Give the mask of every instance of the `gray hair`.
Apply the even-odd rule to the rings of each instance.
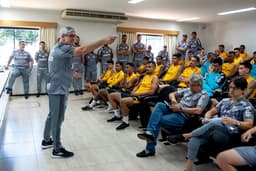
[[[193,74],[190,79],[190,82],[194,84],[202,85],[203,79],[203,77],[199,74]]]
[[[75,32],[75,29],[73,27],[69,26],[62,26],[64,27],[60,28],[59,33],[60,38],[61,36],[65,35],[70,32]]]

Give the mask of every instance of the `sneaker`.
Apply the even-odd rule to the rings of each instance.
[[[93,110],[93,108],[87,105],[87,106],[82,107],[81,109],[84,111],[88,111]]]
[[[84,91],[83,90],[79,90],[79,94],[82,95],[84,94]]]
[[[142,151],[136,154],[137,157],[146,158],[144,157],[154,156],[155,154],[155,152],[148,152],[145,150]]]
[[[36,98],[40,97],[40,93],[37,93],[36,97],[38,97]]]
[[[79,91],[77,90],[74,91],[74,92],[77,97],[79,95]]]
[[[53,140],[51,139],[48,141],[42,140],[41,147],[42,149],[46,149],[54,147],[53,146]]]
[[[128,125],[130,124],[128,124],[124,122],[123,122],[115,129],[118,130],[122,130],[130,126]]]
[[[137,137],[140,139],[145,140],[149,142],[154,142],[155,139],[154,139],[153,135],[149,134],[145,132],[137,134]]]
[[[28,93],[27,95],[26,93],[24,96],[25,99],[28,99],[29,97]]]
[[[185,140],[185,139],[182,134],[178,134],[180,135],[172,135],[167,137],[168,142],[170,142],[172,144],[176,144],[180,142],[184,142]]]
[[[12,93],[12,89],[10,88],[6,88],[6,94],[11,94]]]
[[[107,120],[107,122],[120,121],[121,119],[121,117],[113,116],[112,118]]]
[[[66,158],[71,157],[75,154],[74,153],[66,150],[67,149],[61,148],[57,150],[53,149],[51,157],[54,158]]]

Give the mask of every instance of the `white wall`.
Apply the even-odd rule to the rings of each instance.
[[[237,47],[241,44],[245,44],[246,48],[246,50],[249,54],[251,56],[253,51],[256,51],[256,46],[255,44],[256,36],[255,32],[256,28],[256,19],[249,19],[247,20],[232,21],[226,22],[218,22],[210,24],[207,25],[205,30],[204,31],[204,37],[208,40],[204,42],[206,42],[206,46],[209,51],[212,51],[217,48],[218,44],[224,44],[226,48],[224,48],[228,51],[229,50],[233,50],[233,48]]]

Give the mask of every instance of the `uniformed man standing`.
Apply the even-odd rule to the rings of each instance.
[[[24,89],[24,95],[25,99],[28,99],[29,95],[28,96],[29,90],[29,76],[31,71],[33,67],[33,60],[29,52],[25,51],[25,43],[24,41],[20,41],[19,44],[19,49],[13,51],[13,52],[9,59],[6,67],[7,70],[13,58],[14,62],[13,68],[12,70],[7,84],[6,91],[7,94],[12,93],[12,88],[15,81],[18,76],[22,76]]]
[[[107,44],[114,43],[115,37],[111,36],[89,44],[78,47],[73,46],[75,34],[75,29],[69,26],[65,26],[60,29],[60,40],[52,49],[50,53],[49,60],[49,80],[47,84],[47,87],[49,99],[49,113],[45,123],[44,133],[44,137],[41,145],[42,149],[53,147],[52,156],[54,158],[63,158],[72,157],[75,153],[68,151],[62,146],[60,137],[61,133],[61,126],[64,119],[64,115],[66,107],[69,90],[72,80],[72,57],[79,56],[85,53],[93,51],[94,49]]]
[[[129,45],[126,43],[127,39],[127,35],[123,34],[125,35],[122,35],[122,41],[117,47],[116,51],[117,57],[117,61],[122,63],[124,67],[126,64],[127,63],[128,63],[130,51],[129,53]]]
[[[86,82],[90,83],[91,82],[96,82],[97,78],[97,66],[98,58],[96,54],[92,51],[91,52],[85,55],[85,59],[87,67],[85,68],[87,69],[86,74]]]
[[[154,61],[154,54],[150,51],[152,50],[152,46],[150,45],[148,45],[148,51],[147,49],[144,53],[144,58],[146,55],[149,59],[149,61]]]
[[[113,60],[113,52],[111,48],[106,44],[101,48],[99,49],[97,53],[99,61],[101,62],[101,73],[105,73],[105,72],[107,69],[107,61],[112,60]]]
[[[162,50],[158,53],[159,54],[157,55],[162,57],[162,61],[166,68],[167,67],[171,64],[170,63],[169,54],[167,50],[167,46],[165,45],[164,44],[163,50]]]
[[[134,44],[133,45],[131,51],[133,55],[133,62],[136,68],[138,68],[142,63],[142,61],[144,57],[144,52],[146,48],[144,44],[142,43],[141,42],[141,34],[138,34],[137,37],[137,42]]]
[[[84,56],[83,58],[81,54],[80,56],[73,57],[72,60],[73,79],[72,81],[75,95],[83,94],[83,88],[82,90],[83,82],[84,65]],[[76,35],[74,39],[74,45],[75,47],[79,47],[80,45],[80,37]]]
[[[41,41],[39,45],[40,47],[39,51],[37,51],[35,55],[35,59],[37,63],[37,97],[39,97],[41,92],[41,89],[42,79],[44,79],[47,85],[48,75],[48,60],[49,54],[45,49],[45,42],[43,41]],[[46,91],[47,93],[47,90]]]
[[[195,56],[197,56],[199,53],[202,47],[202,46],[201,42],[199,38],[197,38],[197,32],[192,32],[191,34],[191,38],[188,43],[187,46],[190,51],[192,51]]]

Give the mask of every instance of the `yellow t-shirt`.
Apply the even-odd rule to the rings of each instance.
[[[220,56],[220,57],[224,59],[228,57],[228,53],[225,51],[224,51],[218,55]]]
[[[138,69],[136,70],[140,71],[146,67],[146,65],[142,64],[138,67]],[[145,75],[143,74],[145,73],[141,74],[138,72],[136,72],[136,74],[139,78],[141,75]]]
[[[138,76],[134,73],[131,74],[131,75],[126,78],[126,84],[129,84],[127,83]],[[122,91],[127,91],[126,88],[122,88]]]
[[[235,62],[231,62],[233,63],[223,63],[222,68],[222,72],[227,76],[229,76],[233,71],[236,65]]]
[[[113,71],[114,70],[111,69],[107,70],[104,74],[101,79],[101,81],[107,81],[111,76],[113,72]]]
[[[187,68],[185,68],[181,75],[182,77],[190,79],[189,78],[194,74],[201,74],[201,72],[200,68],[196,67],[195,68],[189,67]],[[188,86],[185,82],[181,82],[177,85],[180,87],[184,87],[184,88]]]
[[[161,67],[163,67],[163,64],[159,65],[156,65],[156,67],[154,73],[155,76],[159,76],[158,75],[160,71]]]
[[[112,87],[117,85],[123,80],[124,76],[124,72],[122,71],[118,71],[120,72],[115,72],[110,78],[107,82],[109,87]]]
[[[150,90],[152,86],[152,83],[153,79],[157,76],[153,75],[155,74],[149,75],[148,74],[144,76],[140,83],[140,85],[138,89],[137,89],[135,93],[144,93],[150,91]]]
[[[235,57],[234,59],[234,63],[237,65],[239,65],[239,64],[243,59],[241,55],[239,57]]]
[[[248,53],[244,52],[246,53],[240,53],[240,56],[239,57],[244,61],[248,60],[249,56]]]
[[[256,89],[255,88],[249,96],[248,99],[251,99],[255,97],[256,93]],[[254,80],[254,78],[250,76],[247,78],[246,77],[247,84],[251,84],[249,83]]]
[[[191,60],[185,60],[184,63],[184,67],[189,67],[191,62],[189,61]]]
[[[172,64],[169,68],[166,73],[162,79],[164,81],[171,80],[177,76],[179,69],[180,71],[181,65],[176,65]]]

